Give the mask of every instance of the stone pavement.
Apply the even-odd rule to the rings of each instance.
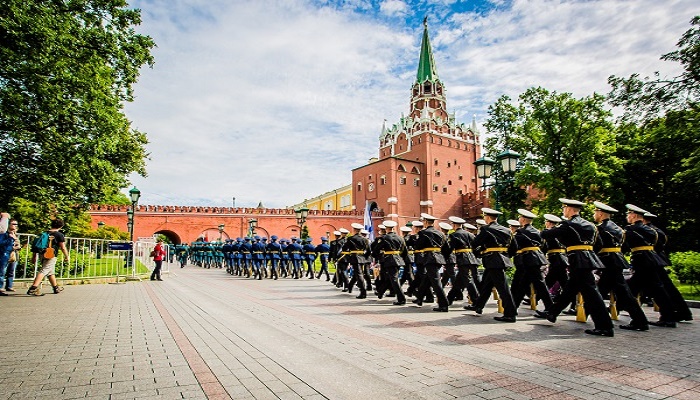
[[[517,399],[540,398],[563,399],[700,399],[700,332],[697,309],[694,323],[680,323],[678,328],[653,328],[647,332],[629,332],[617,329],[615,338],[591,337],[582,332],[592,325],[574,322],[573,317],[562,316],[555,325],[532,317],[533,312],[522,306],[517,324],[494,322],[495,304],[491,302],[480,317],[453,305],[449,313],[434,313],[430,305],[391,307],[392,299],[357,299],[337,289],[324,280],[288,279],[256,281],[227,275],[221,270],[206,270],[189,266],[165,277],[165,281],[68,286],[62,294],[30,297],[21,292],[0,299],[0,399],[62,399],[85,398],[110,399],[180,398],[241,399]],[[651,309],[644,308],[653,320],[657,317]],[[625,314],[619,322],[629,322]]]

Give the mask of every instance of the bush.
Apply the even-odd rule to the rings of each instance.
[[[669,256],[674,272],[681,283],[689,284],[694,287],[700,283],[700,253],[689,251],[687,252],[681,252],[671,253]]]

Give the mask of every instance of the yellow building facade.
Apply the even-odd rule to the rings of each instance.
[[[305,207],[311,210],[325,210],[350,211],[354,209],[352,194],[352,185],[348,183],[348,185],[326,192],[318,196],[308,199],[306,199],[302,202],[289,207],[287,208],[297,209]]]

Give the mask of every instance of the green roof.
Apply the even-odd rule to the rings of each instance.
[[[420,56],[417,74],[417,82],[422,83],[426,81],[434,82],[439,80],[435,64],[429,39],[427,24],[427,17],[423,21],[424,26],[424,30],[422,39]]]

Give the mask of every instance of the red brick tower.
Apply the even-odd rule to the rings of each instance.
[[[402,116],[399,122],[387,127],[385,121],[379,140],[379,158],[370,160],[369,164],[353,169],[353,195],[355,206],[358,210],[364,209],[367,200],[373,208],[381,209],[386,214],[397,214],[400,223],[415,219],[424,211],[442,219],[452,215],[461,216],[463,212],[463,198],[468,194],[477,193],[478,180],[473,162],[480,157],[481,147],[475,121],[470,128],[463,123],[457,123],[454,115],[447,111],[444,85],[438,76],[428,36],[427,22],[425,20],[417,76],[411,90],[410,111],[408,116]]]

